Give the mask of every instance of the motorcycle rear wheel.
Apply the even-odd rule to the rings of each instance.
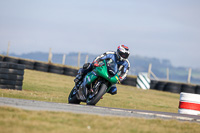
[[[75,88],[75,86],[71,91],[68,98],[68,103],[73,104],[80,104],[80,100],[78,100],[76,96],[76,94],[75,90],[76,92]]]
[[[88,105],[94,105],[100,100],[102,96],[106,93],[107,87],[105,84],[101,84],[100,87],[99,91],[98,91],[97,95],[96,95],[90,99],[88,95],[86,102],[87,104]]]

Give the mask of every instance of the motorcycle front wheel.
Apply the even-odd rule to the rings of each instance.
[[[106,93],[107,87],[105,84],[101,84],[98,92],[95,96],[90,96],[90,93],[89,95],[89,96],[88,96],[86,101],[87,105],[94,105],[100,100],[102,96]]]
[[[68,103],[73,104],[80,104],[80,100],[78,100],[76,96],[77,90],[76,91],[75,86],[71,91],[68,97]]]

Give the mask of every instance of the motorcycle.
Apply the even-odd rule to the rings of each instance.
[[[74,87],[71,91],[68,98],[68,102],[72,104],[80,104],[80,102],[86,102],[88,106],[89,105],[95,105],[101,98],[104,94],[110,90],[112,85],[116,84],[119,82],[120,84],[119,77],[119,73],[117,64],[111,59],[107,59],[105,60],[101,60],[98,64],[98,66],[94,68],[91,72],[87,73]]]

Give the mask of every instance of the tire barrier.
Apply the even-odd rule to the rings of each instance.
[[[3,56],[0,55],[0,61],[3,61]]]
[[[24,59],[8,56],[6,56],[0,55],[0,61],[6,62],[17,63],[23,65],[25,65],[25,68],[28,69],[36,70],[40,71],[53,73],[62,74],[70,76],[76,76],[78,70],[64,65],[63,66],[51,63],[52,64],[49,64],[45,62],[36,61],[32,60]],[[194,93],[199,94],[200,92],[199,85],[193,85],[181,83],[174,83],[174,84],[168,81],[165,81],[151,80],[150,85],[150,89],[152,89],[166,91],[174,93],[179,93],[179,84],[181,84],[181,88],[180,91],[183,92]],[[14,78],[13,75],[18,75],[18,78],[20,78],[19,75],[24,73],[24,71],[20,71],[4,69],[2,70],[0,70],[1,75],[4,74],[9,74],[9,80],[11,76],[13,78]],[[132,76],[128,76],[122,83],[124,85],[136,86],[137,81],[137,78]]]
[[[200,85],[197,85],[195,90],[195,94],[200,94]]]
[[[35,62],[33,61],[31,61],[23,59],[19,59],[19,64],[21,64],[25,65],[25,68],[28,69],[32,69],[33,71],[34,67]]]
[[[139,73],[137,77],[137,82],[136,87],[139,88],[140,88],[145,90],[150,89],[150,79],[148,77],[147,73]]]
[[[155,87],[155,90],[163,91],[165,86],[167,83],[168,82],[162,81],[158,81],[158,82]]]
[[[191,93],[195,93],[195,87],[197,86],[187,84],[183,84],[181,88],[181,92]]]
[[[48,72],[59,74],[63,74],[64,72],[64,68],[62,67],[53,65],[49,65],[49,69]]]
[[[16,64],[8,62],[0,62],[0,88],[3,89],[9,89],[22,90],[23,80],[23,78],[25,66],[20,64]]]
[[[182,114],[198,115],[200,114],[200,95],[198,94],[194,94],[181,92],[180,95],[179,109],[178,112]]]
[[[6,62],[16,63],[16,65],[19,61],[19,59],[11,57],[6,56],[6,57],[3,58],[3,61]]]
[[[9,74],[0,74],[0,79],[3,79],[10,80],[8,79],[13,80],[21,80],[22,82],[23,78],[23,75],[19,75]]]
[[[0,54],[0,61],[2,58],[3,62],[14,62],[20,64],[25,65],[25,68],[28,69],[40,71],[54,73],[58,74],[62,74],[70,76],[76,76],[78,71],[79,70],[68,67],[64,66],[59,66],[55,64],[49,64],[44,62],[36,61],[25,59],[18,58],[18,59],[14,57],[6,56],[1,56]]]
[[[151,80],[150,85],[150,89],[156,89],[155,86],[157,85],[158,81],[156,80]]]
[[[200,85],[189,84],[176,82],[162,81],[155,80],[151,80],[150,89],[161,90],[161,91],[165,91],[173,93],[179,93],[184,92],[189,93],[200,94]]]
[[[71,68],[69,68],[65,67],[64,70],[64,74],[67,75],[72,76],[76,76],[78,72],[78,70]]]
[[[180,93],[181,91],[181,84],[177,83],[167,83],[163,90],[164,91],[175,93]]]
[[[120,83],[124,85],[136,86],[136,82],[137,78],[131,77],[128,76],[125,80]]]
[[[35,62],[34,69],[35,70],[46,72],[48,72],[49,64],[44,63],[40,62]]]

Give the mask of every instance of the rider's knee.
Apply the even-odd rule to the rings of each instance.
[[[92,65],[89,63],[85,63],[83,66],[83,73],[85,74],[91,71],[92,71]]]
[[[88,69],[90,67],[90,63],[86,63],[83,65],[83,69]]]

